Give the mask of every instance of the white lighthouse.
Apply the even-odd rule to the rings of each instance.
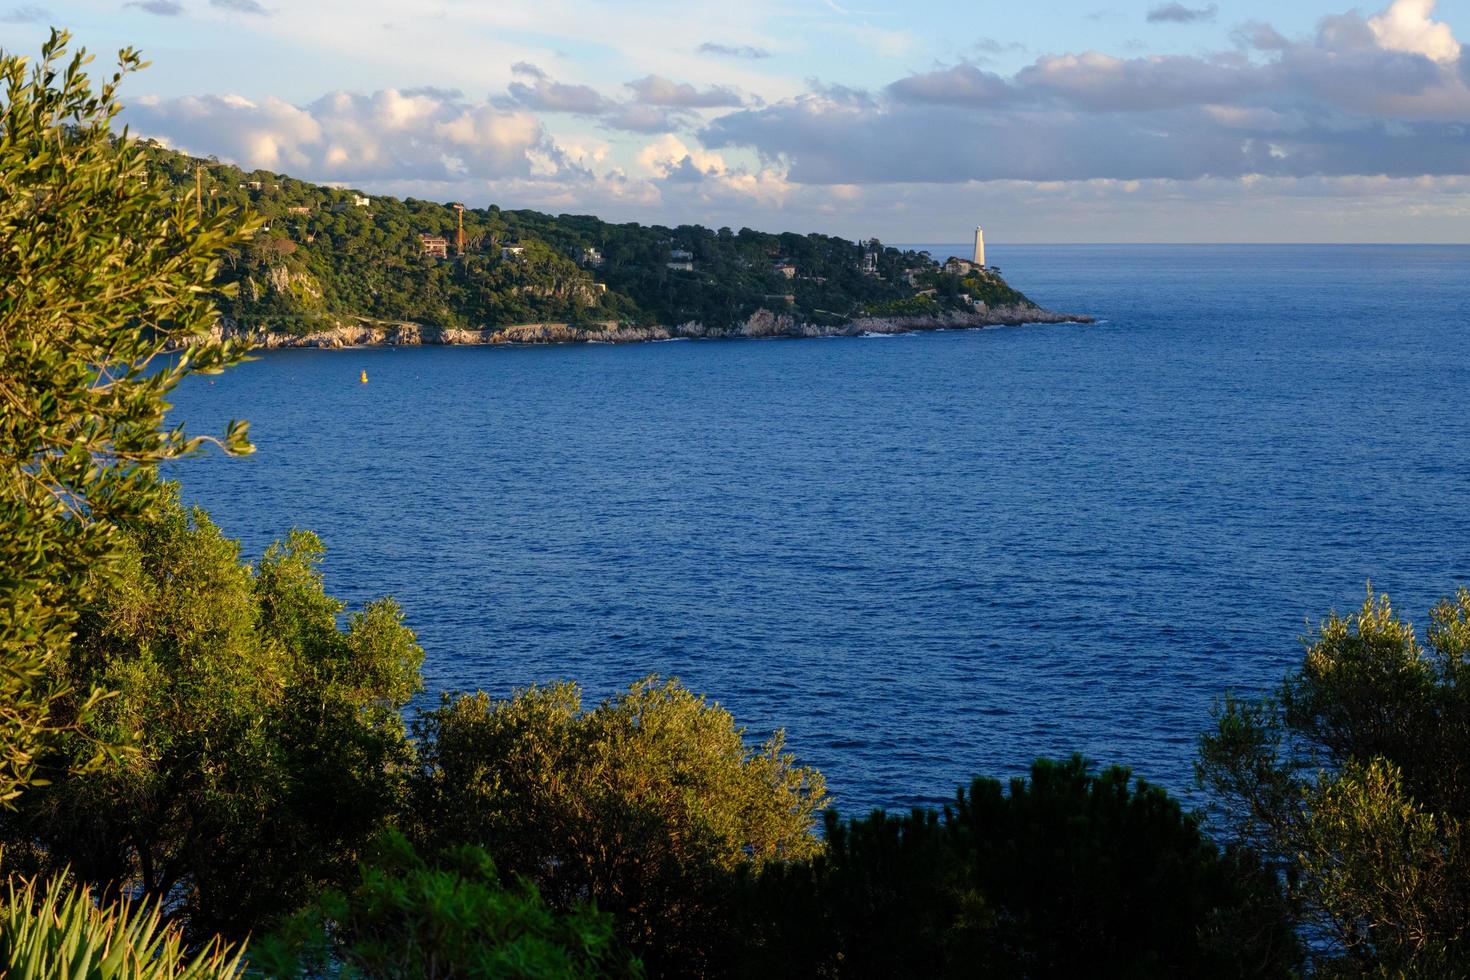
[[[983,229],[978,225],[975,230],[973,262],[978,266],[983,267],[987,266],[986,259]]]

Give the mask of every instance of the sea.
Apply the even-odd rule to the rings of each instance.
[[[247,459],[204,456],[168,471],[252,557],[293,526],[316,530],[329,549],[322,568],[328,588],[355,607],[383,594],[396,597],[425,651],[425,705],[447,692],[481,689],[502,697],[529,684],[574,678],[591,705],[649,674],[670,675],[729,710],[754,742],[781,728],[797,761],[820,768],[842,813],[943,803],[975,775],[1014,777],[1038,757],[1081,753],[1100,766],[1119,764],[1201,806],[1192,760],[1224,693],[1260,694],[1301,661],[1303,639],[1331,610],[1354,611],[1371,585],[1423,630],[1431,605],[1470,579],[1470,246],[993,246],[990,256],[1013,285],[1046,307],[1096,316],[1095,324],[1034,325],[884,337],[495,348],[395,348],[271,351],[216,378],[193,378],[176,393],[173,419],[206,434],[245,417],[259,451]],[[921,245],[940,259],[967,246]]]

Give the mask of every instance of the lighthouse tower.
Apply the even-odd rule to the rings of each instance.
[[[982,268],[986,266],[986,259],[984,237],[982,228],[977,226],[975,230],[974,249],[973,262]]]

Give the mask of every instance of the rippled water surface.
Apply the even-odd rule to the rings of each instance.
[[[1194,743],[1221,691],[1270,685],[1299,657],[1298,635],[1330,608],[1355,607],[1369,578],[1418,623],[1433,599],[1470,579],[1470,313],[1470,249],[1429,247],[995,247],[1008,280],[1047,306],[1098,315],[1097,325],[1033,326],[890,338],[497,349],[449,348],[279,352],[178,393],[177,414],[200,432],[248,417],[260,452],[249,460],[204,459],[178,468],[186,492],[254,553],[292,525],[313,528],[328,542],[328,587],[356,604],[385,592],[400,599],[426,650],[431,689],[483,688],[500,694],[532,681],[574,677],[598,698],[649,672],[671,673],[726,705],[755,734],[783,725],[799,757],[822,768],[844,811],[944,798],[973,773],[1015,773],[1036,755],[1081,751],[1189,793]]]

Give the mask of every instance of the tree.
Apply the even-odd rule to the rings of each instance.
[[[1027,780],[977,779],[941,812],[918,808],[907,815],[874,814],[844,823],[828,813],[826,855],[742,877],[737,904],[740,944],[733,952],[741,976],[916,977],[1250,977],[1291,976],[1300,954],[1277,883],[1247,852],[1218,849],[1173,798],[1115,766],[1095,775],[1080,756],[1066,762],[1036,761]]]
[[[466,843],[486,847],[506,871],[533,879],[554,906],[565,909],[590,900],[613,914],[622,937],[656,974],[673,970],[697,975],[723,932],[724,891],[734,868],[773,860],[809,858],[821,849],[813,830],[814,815],[826,804],[823,780],[817,771],[795,765],[778,733],[753,751],[728,713],[672,681],[649,678],[589,711],[582,709],[580,690],[570,683],[520,690],[508,701],[495,702],[483,693],[448,700],[415,725],[422,766],[413,789],[415,828],[421,842],[433,848]]]
[[[400,711],[418,688],[421,652],[391,600],[377,601],[337,622],[344,606],[325,593],[318,569],[322,546],[311,534],[295,531],[251,568],[205,514],[172,504],[155,516],[124,525],[117,573],[79,622],[70,653],[57,669],[73,689],[100,687],[115,692],[80,729],[66,734],[40,762],[53,782],[23,794],[14,813],[0,816],[5,841],[40,847],[42,867],[69,867],[85,883],[161,901],[172,918],[187,922],[194,938],[221,932],[237,939],[302,906],[313,890],[349,877],[363,848],[401,807],[402,780],[411,759]],[[93,743],[127,739],[137,748],[88,772],[74,771]]]
[[[1327,950],[1323,970],[1411,972],[1417,975],[1460,975],[1470,958],[1470,664],[1470,590],[1434,607],[1424,645],[1412,625],[1397,618],[1387,598],[1370,592],[1364,605],[1352,616],[1331,615],[1307,641],[1303,664],[1271,695],[1254,701],[1227,697],[1218,710],[1216,728],[1202,739],[1198,775],[1221,801],[1221,822],[1235,837],[1269,856],[1287,882],[1316,947]]]
[[[618,951],[610,917],[586,906],[559,913],[550,909],[530,882],[522,880],[509,887],[502,883],[490,856],[483,849],[467,846],[452,848],[430,861],[423,859],[400,833],[386,833],[373,858],[362,865],[359,882],[349,890],[327,890],[280,930],[252,948],[252,966],[269,976],[422,978],[426,980],[465,977],[571,980],[642,975],[638,963]]]
[[[24,58],[0,53],[4,93],[0,111],[0,480],[0,801],[13,800],[35,776],[36,754],[49,738],[94,708],[102,692],[71,699],[54,681],[53,663],[64,653],[77,610],[115,562],[117,521],[154,510],[165,495],[154,476],[156,464],[190,454],[205,441],[162,425],[169,392],[190,373],[215,372],[243,357],[241,347],[209,339],[216,317],[210,288],[221,250],[238,243],[253,226],[232,212],[197,216],[195,204],[151,183],[137,144],[111,132],[118,85],[143,63],[131,49],[120,52],[118,70],[95,91],[84,71],[85,52],[66,59],[67,33],[54,31],[30,73]],[[218,443],[231,452],[249,452],[244,423],[232,423]]]

